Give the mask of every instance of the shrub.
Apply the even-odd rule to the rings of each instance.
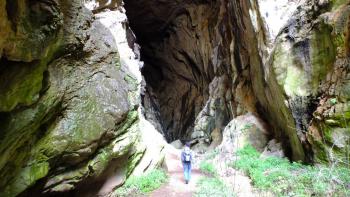
[[[122,187],[117,189],[115,193],[114,192],[115,196],[128,196],[131,194],[136,194],[134,193],[141,194],[145,194],[149,192],[153,191],[159,188],[162,184],[166,182],[168,178],[166,173],[162,170],[156,169],[157,170],[153,170],[146,174],[141,176],[135,176],[129,177],[125,183]]]
[[[274,157],[260,158],[260,154],[251,146],[248,145],[237,152],[239,159],[232,164],[232,166],[244,171],[252,180],[254,185],[258,188],[264,190],[270,190],[278,196],[309,196],[313,195],[318,196],[327,196],[331,195],[336,196],[345,196],[350,195],[349,187],[350,179],[350,169],[342,167],[316,166],[309,166],[298,163],[291,163],[286,159]]]

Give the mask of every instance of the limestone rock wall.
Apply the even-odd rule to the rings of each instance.
[[[140,101],[141,74],[139,70],[140,62],[129,46],[127,34],[130,30],[127,26],[127,19],[119,1],[108,8],[116,10],[114,11],[100,9],[104,4],[91,7],[81,1],[19,1],[1,1],[1,21],[5,27],[0,30],[6,37],[2,38],[1,48],[2,54],[1,64],[0,129],[0,174],[2,178],[0,182],[0,196],[63,195],[71,195],[96,196],[99,191],[105,195],[124,182],[127,176],[131,174],[138,163],[142,161],[138,167],[139,173],[152,168],[160,164],[164,142],[161,136],[151,147],[150,137],[157,135],[157,131],[150,126],[143,130],[147,135],[140,132],[147,122],[139,111]],[[112,188],[101,190],[107,180],[117,175],[121,178],[112,184]]]
[[[267,100],[260,99],[263,106],[268,106],[265,111],[272,111],[270,119],[272,124],[280,124],[281,132],[276,132],[276,136],[290,135],[289,141],[294,152],[294,159],[320,162],[337,161],[342,164],[349,156],[347,152],[349,145],[349,130],[346,125],[350,122],[346,117],[348,110],[346,106],[348,98],[346,89],[348,82],[348,45],[347,41],[349,14],[349,5],[344,1],[305,1],[296,11],[281,30],[276,39],[273,50],[265,67],[265,77],[271,93],[267,94]],[[273,113],[280,116],[273,118]],[[258,95],[264,94],[261,90]]]
[[[259,56],[251,49],[255,47],[255,33],[249,15],[249,10],[256,9],[250,2],[240,1],[231,2],[222,0],[212,1],[195,1],[191,2],[183,1],[141,1],[127,0],[125,5],[132,29],[135,31],[137,41],[141,46],[141,56],[145,64],[143,68],[146,84],[144,100],[146,111],[146,116],[155,121],[166,137],[169,142],[180,138],[183,142],[198,137],[210,136],[212,131],[217,130],[221,132],[232,117],[246,112],[248,108],[242,107],[242,103],[247,103],[253,110],[255,101],[251,87],[249,76],[249,68],[252,61],[259,61]]]

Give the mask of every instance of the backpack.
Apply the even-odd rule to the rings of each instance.
[[[191,162],[191,152],[189,151],[184,151],[184,161],[187,162]]]

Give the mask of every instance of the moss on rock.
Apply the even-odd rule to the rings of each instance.
[[[17,105],[23,106],[27,106],[31,105],[36,102],[39,98],[39,94],[43,87],[44,72],[47,68],[47,64],[51,61],[55,53],[60,49],[61,43],[60,38],[56,39],[56,40],[49,44],[47,56],[40,60],[29,63],[18,62],[14,62],[3,60],[0,67],[1,71],[0,80],[6,82],[0,84],[0,91],[2,92],[0,95],[0,111],[4,112],[8,112],[14,109]]]
[[[319,87],[320,83],[322,83],[326,76],[333,67],[336,59],[336,48],[333,43],[332,36],[331,38],[332,27],[321,22],[313,32],[311,38],[310,54],[311,58],[312,72],[312,78],[311,82],[312,89],[314,94],[316,94]]]

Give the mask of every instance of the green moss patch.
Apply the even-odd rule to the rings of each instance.
[[[346,5],[348,2],[348,0],[331,0],[332,5],[332,9],[334,10],[338,8],[343,5]]]
[[[40,90],[44,87],[42,87],[44,76],[44,72],[47,68],[47,64],[51,61],[55,53],[59,50],[61,43],[60,37],[54,41],[50,43],[45,57],[39,61],[34,61],[30,63],[18,62],[11,62],[9,61],[1,62],[2,66],[0,68],[1,71],[0,80],[5,83],[0,83],[0,91],[2,92],[0,95],[0,111],[4,111],[7,112],[13,110],[17,105],[24,106],[28,106],[34,103],[38,100]]]
[[[321,23],[318,27],[313,33],[311,37],[311,51],[312,77],[312,89],[317,90],[321,81],[325,78],[327,74],[333,67],[336,57],[336,47],[335,47],[331,36],[332,34],[332,27],[323,23]]]

